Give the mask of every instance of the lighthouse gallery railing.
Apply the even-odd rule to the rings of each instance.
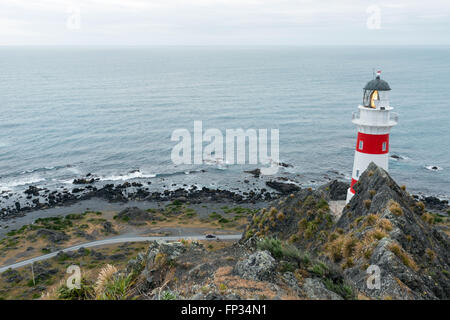
[[[391,121],[398,122],[398,120],[399,116],[398,113],[392,112],[390,112],[389,115],[389,120]],[[360,112],[358,111],[356,111],[352,113],[352,120],[359,120],[360,118]]]

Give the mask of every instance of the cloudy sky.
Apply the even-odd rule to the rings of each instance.
[[[450,0],[352,0],[130,0],[0,0],[0,45],[337,45],[450,45]]]

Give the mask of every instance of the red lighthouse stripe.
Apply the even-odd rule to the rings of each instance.
[[[383,134],[379,135],[373,134],[367,134],[358,132],[356,150],[363,153],[372,154],[385,154],[389,152],[389,134]]]
[[[355,190],[353,188],[354,184],[358,181],[352,178],[351,182],[350,191],[354,194],[355,194]]]

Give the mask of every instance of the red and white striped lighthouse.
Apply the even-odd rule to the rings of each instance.
[[[389,135],[390,129],[398,123],[398,115],[392,111],[393,109],[389,104],[388,93],[391,89],[389,85],[386,81],[380,79],[381,71],[378,71],[375,79],[367,83],[364,88],[363,105],[358,106],[358,111],[353,113],[352,122],[356,125],[358,130],[351,185],[347,192],[346,202],[348,203],[355,193],[353,187],[361,175],[371,162],[373,162],[387,171],[388,171]]]

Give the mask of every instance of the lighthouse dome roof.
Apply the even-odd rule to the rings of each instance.
[[[370,90],[387,91],[391,90],[391,89],[389,85],[386,81],[382,80],[379,76],[377,78],[372,80],[368,82],[364,88],[364,90]]]

